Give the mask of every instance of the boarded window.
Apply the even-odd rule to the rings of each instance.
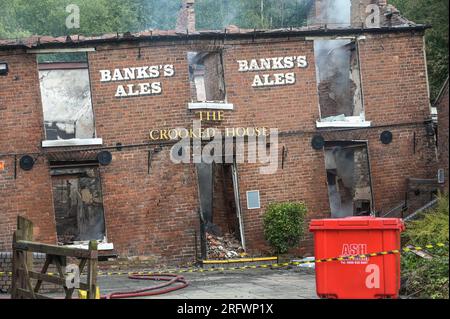
[[[98,168],[64,168],[52,169],[52,178],[55,215],[58,243],[69,244],[79,241],[98,240],[103,240],[105,236],[105,228],[102,193]]]
[[[40,87],[43,109],[46,140],[86,139],[95,137],[94,118],[92,107],[89,74],[86,53],[66,53],[64,54],[48,54],[38,55]]]
[[[315,40],[314,45],[316,64],[316,72],[321,118],[321,122],[350,121],[364,121],[364,116],[361,87],[358,55],[356,42],[349,40]]]
[[[220,52],[188,52],[189,71],[191,90],[191,97],[194,102],[219,102],[225,100],[225,91],[224,76],[222,60],[222,56]]]

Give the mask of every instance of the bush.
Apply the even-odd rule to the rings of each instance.
[[[304,218],[307,212],[307,209],[304,203],[292,202],[286,202],[284,203],[273,203],[268,206],[263,217],[264,230],[265,238],[274,249],[277,254],[282,254],[287,252],[289,248],[297,247],[304,234],[305,222]]]
[[[438,201],[437,207],[420,215],[418,220],[411,221],[407,225],[407,229],[403,236],[414,245],[424,245],[432,243],[445,243],[449,241],[449,199],[448,195],[439,194],[437,197]]]
[[[404,255],[402,259],[402,275],[403,279],[402,294],[419,298],[449,298],[449,251],[448,246],[433,250],[429,252],[433,255],[433,259],[424,259],[411,253]],[[449,200],[448,195],[440,195],[438,197],[438,204],[436,208],[423,214],[420,219],[407,223],[407,230],[403,236],[407,244],[423,246],[427,244],[448,243],[449,237]]]
[[[403,279],[402,294],[416,298],[449,299],[449,259],[448,248],[443,248],[438,251],[433,251],[433,259],[430,260],[419,257],[413,254],[404,255],[402,259],[402,275]]]

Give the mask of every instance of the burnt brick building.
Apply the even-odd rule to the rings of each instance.
[[[309,209],[307,219],[358,215],[395,216],[413,211],[431,199],[430,190],[421,191],[419,181],[436,179],[436,146],[431,119],[424,46],[424,27],[403,19],[385,0],[378,3],[379,11],[371,11],[372,19],[353,16],[367,11],[352,9],[352,4],[372,1],[348,1],[348,15],[338,12],[346,19],[323,24],[331,15],[320,15],[322,20],[312,19],[307,27],[276,30],[244,30],[234,26],[218,31],[196,31],[190,26],[172,31],[150,31],[93,37],[71,36],[59,38],[35,37],[19,40],[0,40],[0,108],[0,251],[9,251],[18,214],[34,221],[36,240],[49,243],[79,244],[91,239],[101,240],[100,249],[109,250],[123,256],[153,256],[158,260],[174,263],[193,261],[198,254],[200,227],[199,210],[211,230],[220,233],[233,232],[249,254],[266,254],[269,249],[263,235],[262,216],[269,202],[304,201]],[[213,127],[232,137],[269,134],[271,128],[278,128],[277,168],[273,174],[260,174],[264,163],[174,163],[170,158],[178,138],[176,128],[192,129],[194,120],[200,120],[204,128]],[[182,23],[194,23],[192,1],[185,1]],[[312,254],[312,240],[307,235],[297,253]],[[322,5],[317,8],[312,18],[325,10]]]

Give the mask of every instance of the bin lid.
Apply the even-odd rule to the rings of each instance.
[[[317,219],[311,220],[309,228],[310,231],[321,230],[331,230],[360,229],[397,229],[403,231],[405,228],[403,220],[398,218],[379,218],[371,216],[365,216],[363,217],[351,217],[331,219]]]

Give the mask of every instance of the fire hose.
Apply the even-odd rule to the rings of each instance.
[[[164,283],[154,286],[132,291],[120,292],[115,292],[105,295],[101,296],[101,299],[117,299],[124,298],[141,297],[159,295],[164,294],[184,288],[188,286],[188,283],[183,276],[174,274],[133,274],[128,276],[129,279],[136,280],[145,280],[160,281],[164,281]]]

